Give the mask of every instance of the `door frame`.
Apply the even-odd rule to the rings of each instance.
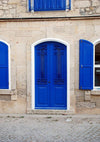
[[[39,40],[38,41],[32,44],[31,49],[31,85],[32,83],[31,88],[31,106],[33,111],[35,108],[35,46],[41,43],[50,41],[55,42],[61,43],[65,45],[67,48],[66,53],[67,51],[67,59],[66,57],[67,63],[67,110],[70,110],[70,47],[69,43],[68,43],[65,41],[55,38],[47,38]]]

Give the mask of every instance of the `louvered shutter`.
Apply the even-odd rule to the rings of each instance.
[[[79,89],[86,90],[92,90],[93,88],[93,44],[90,42],[86,40],[81,39],[79,42],[80,50],[80,54],[79,59],[80,57],[79,61],[80,59],[79,68],[80,73],[79,76]]]
[[[34,0],[34,11],[45,11],[58,10],[65,10],[66,8],[66,0]]]

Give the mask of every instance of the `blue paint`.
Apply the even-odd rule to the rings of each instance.
[[[47,11],[60,10],[66,10],[66,0],[34,0],[34,11]]]
[[[67,9],[71,10],[71,0],[69,0],[69,8]]]
[[[9,87],[9,81],[8,68],[8,45],[7,45],[4,43],[0,41],[0,89],[8,89]]]
[[[40,44],[35,47],[35,108],[38,109],[66,109],[67,103],[67,79],[66,81],[67,76],[66,63],[67,65],[66,56],[66,50],[67,50],[65,45],[55,42],[45,42]]]
[[[28,0],[29,10],[30,12],[31,10],[31,0]]]
[[[79,80],[79,89],[86,90],[92,90],[93,88],[93,44],[90,42],[86,40],[81,39],[79,42],[80,48],[80,57],[79,55],[80,59],[79,68],[80,69]]]

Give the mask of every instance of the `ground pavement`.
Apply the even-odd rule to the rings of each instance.
[[[0,142],[100,142],[100,115],[2,115],[1,113],[0,118]]]

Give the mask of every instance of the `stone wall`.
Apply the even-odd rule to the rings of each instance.
[[[0,0],[0,17],[3,18],[13,18],[18,17],[16,18],[21,17],[62,17],[73,16],[90,15],[99,15],[100,13],[100,0],[70,0],[72,1],[71,4],[71,10],[63,11],[54,11],[46,12],[48,11],[44,12],[29,12],[28,9],[28,0]]]
[[[45,21],[28,21],[30,22],[24,21],[16,21],[14,22],[10,21],[0,22],[0,38],[10,44],[11,52],[11,92],[0,92],[1,97],[0,104],[0,113],[22,113],[31,112],[32,109],[31,104],[32,100],[31,95],[32,95],[31,88],[32,84],[31,83],[31,45],[37,41],[41,39],[48,38],[54,38],[62,40],[68,42],[70,45],[70,99],[70,110],[71,112],[75,112],[76,106],[77,103],[78,112],[82,112],[82,108],[89,109],[90,109],[91,114],[93,109],[94,113],[95,113],[95,109],[100,108],[99,101],[100,95],[96,96],[91,95],[91,100],[87,101],[86,103],[85,96],[85,91],[83,91],[79,90],[79,42],[80,38],[88,40],[93,43],[95,41],[100,38],[100,19],[83,20],[79,19],[75,20],[68,20],[68,21],[59,19],[53,21],[52,19],[48,21],[44,20]],[[98,109],[98,114],[100,111],[100,109]],[[2,95],[5,94],[5,97]],[[11,97],[7,96],[10,95]]]
[[[89,15],[100,14],[100,0],[75,0],[75,8],[78,9],[79,9],[80,16],[81,15]]]

